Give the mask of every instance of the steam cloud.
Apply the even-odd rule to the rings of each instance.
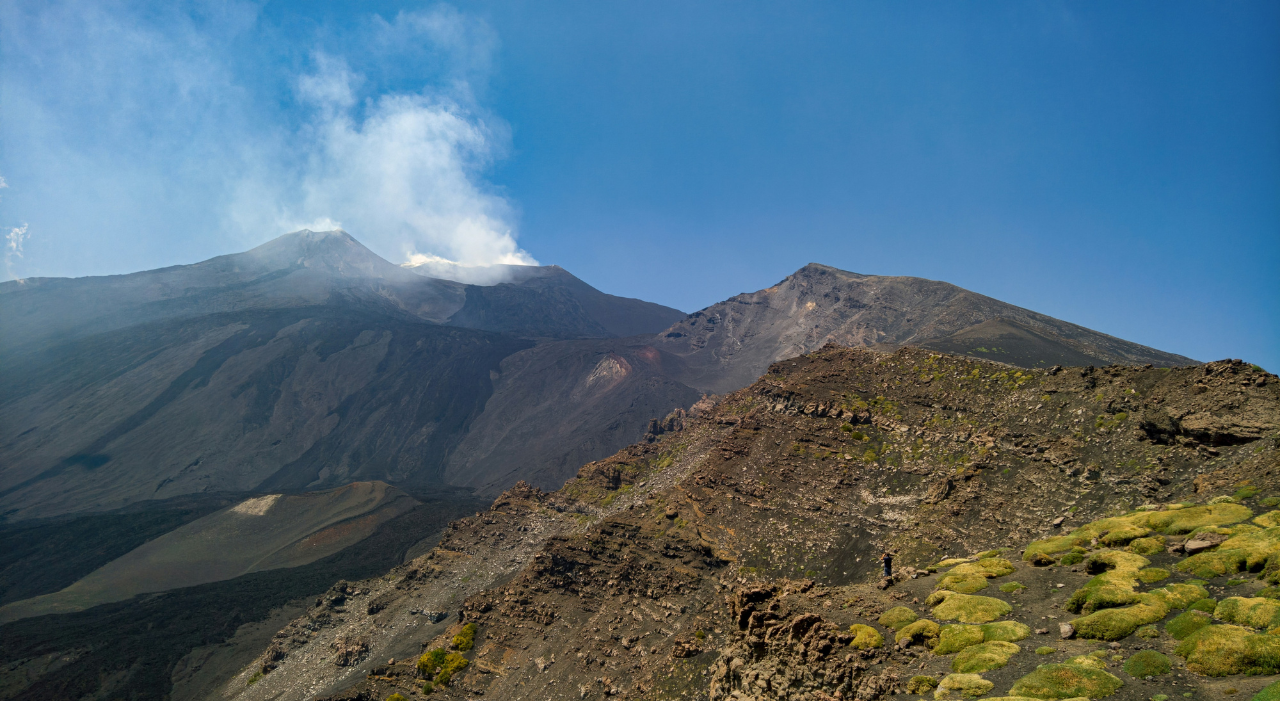
[[[469,21],[451,10],[439,9],[426,14],[403,14],[380,28],[386,34],[424,38],[457,53],[464,47],[473,54],[455,61],[462,63],[443,89],[381,95],[361,101],[356,97],[365,77],[351,70],[343,58],[318,51],[313,57],[315,70],[297,80],[297,94],[313,111],[313,119],[294,136],[307,156],[286,191],[267,189],[260,178],[246,179],[239,188],[232,214],[243,228],[272,211],[274,201],[283,204],[275,213],[277,230],[344,228],[379,252],[433,276],[484,283],[502,278],[501,269],[484,269],[494,265],[537,265],[536,261],[516,244],[513,207],[504,199],[486,190],[481,173],[505,151],[506,127],[496,118],[488,118],[475,106],[468,74],[475,74],[477,62],[488,68],[488,49],[466,43]]]
[[[23,258],[23,245],[27,237],[28,226],[25,222],[22,226],[9,229],[6,235],[5,260],[7,277],[12,278],[16,277],[13,273],[13,258]]]
[[[11,182],[23,182],[22,197],[5,204],[10,222],[28,220],[43,244],[37,275],[120,272],[177,261],[146,260],[137,254],[190,248],[192,260],[248,247],[293,230],[343,228],[388,260],[418,265],[420,272],[478,282],[495,282],[499,264],[537,264],[516,242],[518,211],[485,180],[486,169],[508,152],[507,124],[482,107],[498,39],[485,23],[444,5],[387,19],[372,15],[304,40],[300,55],[282,60],[265,48],[260,55],[243,55],[246,46],[270,46],[281,28],[266,24],[259,3],[234,1],[206,6],[161,5],[147,11],[111,0],[20,0],[0,7],[0,55],[9,65],[7,105],[0,105],[11,148],[0,163]],[[26,227],[7,231],[6,264],[21,257]],[[261,67],[279,66],[278,73],[264,74]]]
[[[23,244],[27,236],[28,226],[25,222],[22,226],[8,229],[5,238],[5,252],[4,256],[7,280],[17,278],[13,271],[14,258],[23,258]],[[5,178],[0,175],[0,190],[10,187]]]

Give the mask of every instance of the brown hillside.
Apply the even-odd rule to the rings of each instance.
[[[1049,661],[1075,667],[1098,643],[1056,635],[1066,596],[1097,572],[1089,567],[1035,567],[1017,556],[1029,542],[1146,505],[1227,497],[1253,506],[1276,490],[1280,394],[1276,377],[1231,360],[1180,370],[1122,367],[1027,370],[909,348],[887,355],[829,346],[811,355],[774,364],[760,381],[727,397],[703,415],[669,422],[675,430],[583,468],[562,490],[549,494],[523,486],[510,490],[486,512],[454,524],[437,549],[380,579],[337,586],[305,616],[279,632],[270,650],[224,687],[227,696],[288,699],[327,695],[347,699],[423,698],[424,683],[441,670],[414,668],[423,650],[447,648],[466,623],[476,625],[475,647],[454,652],[469,663],[431,691],[431,698],[495,697],[505,699],[674,698],[869,699],[907,690],[913,675],[940,677],[960,661],[934,652],[928,625],[916,626],[915,644],[897,645],[879,616],[898,604],[927,619],[937,581],[924,568],[940,560],[1004,548],[999,584],[1015,579],[1029,589],[978,586],[996,607],[1012,605],[1012,622],[1047,632],[1022,642],[1021,653],[987,676],[1000,694],[1036,668],[1035,646],[1056,645]],[[882,590],[875,557],[886,547],[897,552],[898,578]],[[1128,681],[1121,698],[1142,698],[1191,677],[1177,676],[1163,683]],[[888,638],[883,648],[853,648],[855,623]],[[1128,637],[1117,657],[1150,646],[1172,652],[1173,640]],[[1181,555],[1161,553],[1156,565],[1175,569]],[[1216,583],[1210,587],[1245,587],[1254,596],[1264,584]],[[434,624],[422,612],[462,612]],[[1119,661],[1093,660],[1117,674]]]

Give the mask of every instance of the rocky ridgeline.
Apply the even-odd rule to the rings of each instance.
[[[376,580],[340,585],[285,637],[225,688],[227,697],[367,699],[491,697],[505,699],[873,699],[897,692],[956,699],[1004,694],[1029,698],[1209,698],[1258,690],[1275,672],[1266,617],[1280,560],[1273,553],[1280,420],[1280,386],[1275,377],[1236,360],[1173,370],[1136,367],[1066,368],[1032,371],[908,348],[889,354],[831,347],[775,365],[752,386],[662,425],[647,441],[586,467],[557,493],[517,486],[483,513],[456,523],[434,551]],[[898,573],[882,580],[876,559],[885,548],[897,552]],[[422,611],[457,613],[434,623]],[[1223,650],[1243,650],[1230,665]],[[454,643],[470,629],[466,651]]]

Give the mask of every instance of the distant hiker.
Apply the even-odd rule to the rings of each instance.
[[[892,577],[892,554],[886,550],[879,559],[883,566],[883,577]]]

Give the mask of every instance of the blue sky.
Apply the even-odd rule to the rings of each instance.
[[[868,274],[912,275],[942,280],[1124,338],[1204,360],[1238,356],[1280,370],[1280,6],[1273,2],[684,3],[478,2],[448,5],[403,2],[133,3],[14,1],[0,5],[0,212],[8,277],[109,274],[190,262],[256,245],[294,227],[337,223],[391,260],[433,255],[469,263],[504,261],[560,264],[602,290],[691,310],[774,283],[811,260]]]

